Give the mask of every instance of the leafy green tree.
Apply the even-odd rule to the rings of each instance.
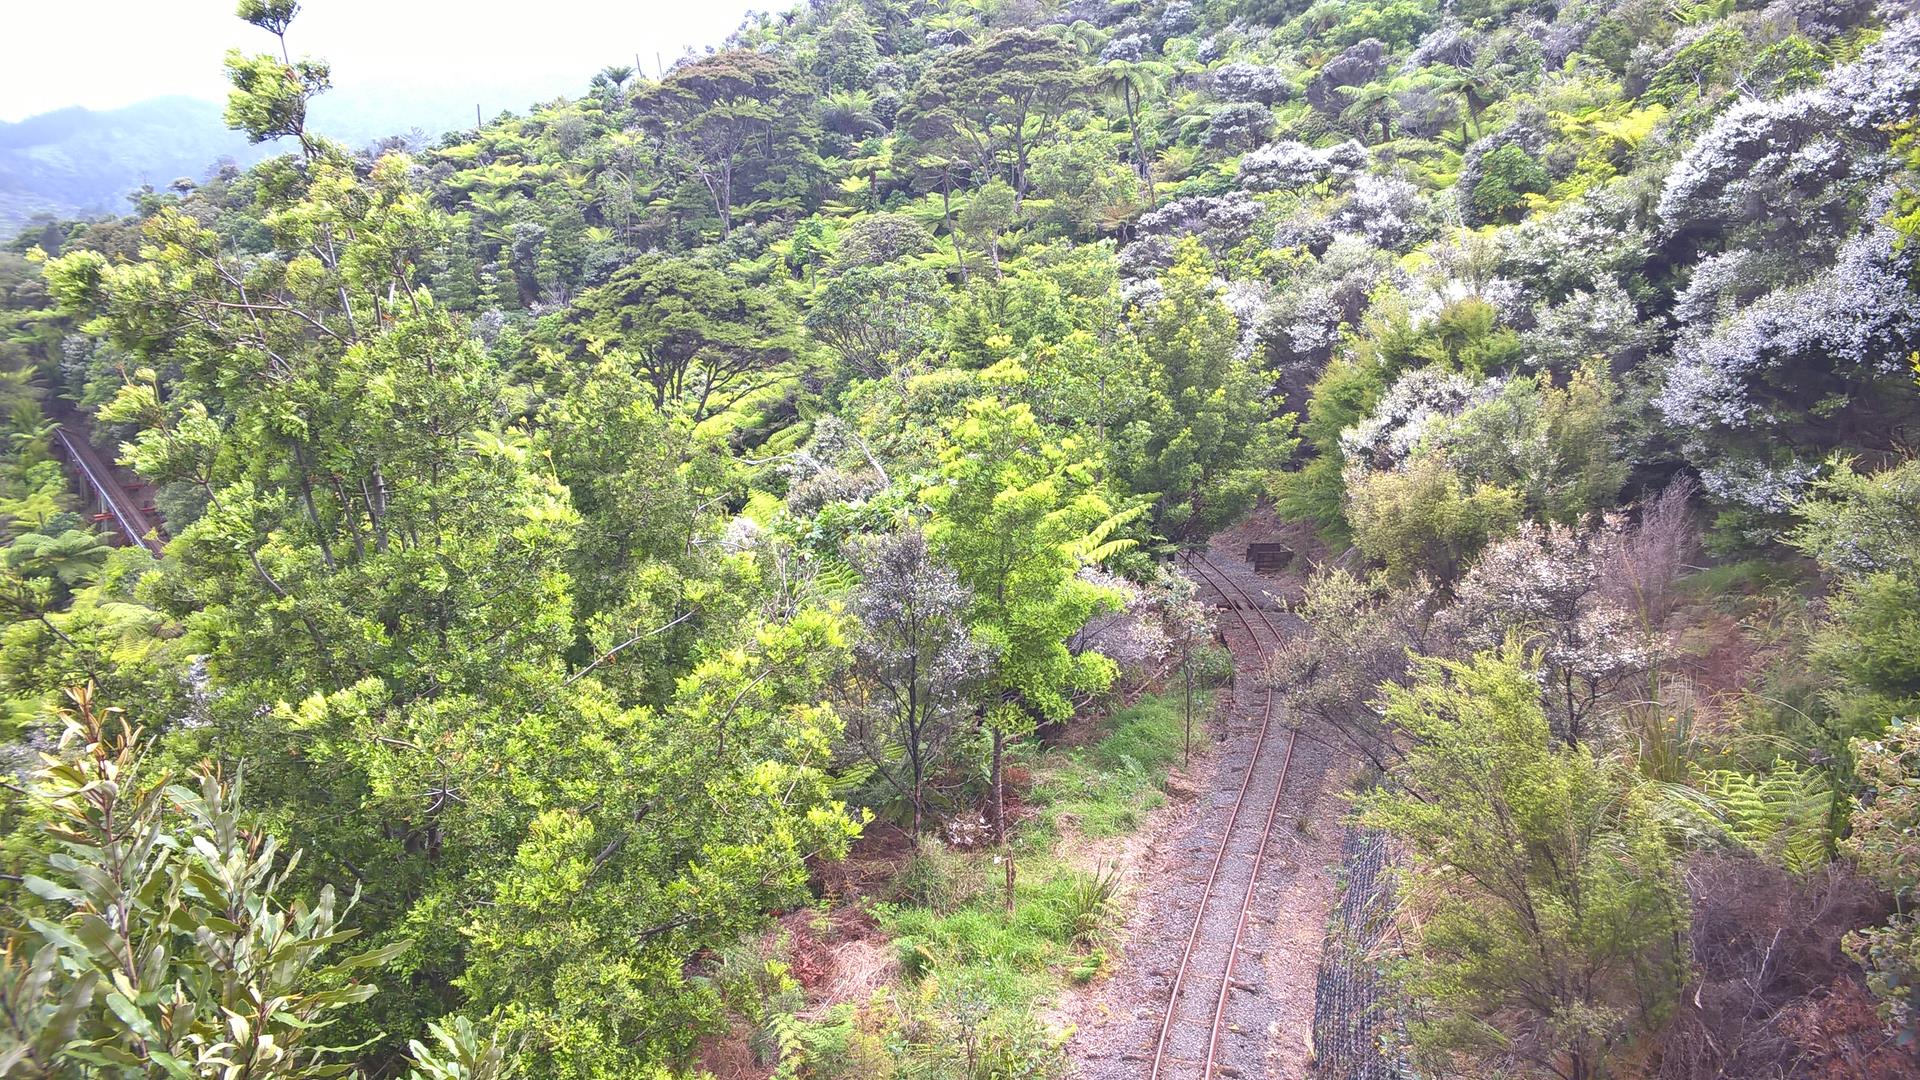
[[[813,297],[804,321],[813,337],[837,351],[851,373],[866,378],[882,378],[938,340],[937,316],[947,301],[934,271],[896,265],[857,265],[830,276]]]
[[[1405,583],[1422,574],[1442,583],[1453,580],[1489,540],[1509,533],[1521,520],[1522,499],[1515,490],[1494,485],[1469,485],[1452,469],[1440,453],[1415,458],[1403,470],[1372,472],[1349,485],[1348,517],[1357,548],[1384,567],[1395,581]]]
[[[970,162],[982,178],[993,177],[1004,166],[1017,203],[1028,191],[1028,166],[1033,146],[1054,137],[1061,112],[1078,97],[1082,87],[1078,54],[1070,44],[1042,31],[1016,28],[997,32],[981,42],[947,52],[930,64],[914,90],[908,123],[924,141],[940,140]]]
[[[807,166],[815,129],[806,106],[808,90],[800,74],[777,56],[735,48],[680,65],[659,82],[644,87],[635,94],[634,106],[645,129],[657,140],[672,168],[698,183],[705,192],[723,240],[731,234],[742,194],[773,196],[810,181]]]
[[[1546,193],[1551,183],[1543,165],[1517,143],[1507,143],[1487,154],[1481,159],[1479,179],[1470,193],[1472,207],[1481,218],[1487,220],[1507,220],[1522,204],[1526,195]]]
[[[321,151],[321,143],[306,131],[307,110],[311,98],[331,88],[331,71],[327,63],[306,58],[296,62],[291,59],[285,35],[300,7],[292,0],[240,0],[236,13],[243,20],[274,35],[281,51],[278,58],[268,54],[247,55],[236,49],[228,51],[224,64],[232,87],[224,116],[229,127],[245,132],[251,142],[260,143],[282,138],[294,138],[309,158]]]
[[[1351,358],[1335,357],[1321,372],[1312,385],[1300,431],[1313,453],[1299,469],[1285,474],[1277,480],[1276,506],[1288,518],[1314,521],[1332,540],[1343,543],[1348,531],[1340,434],[1362,421],[1387,387],[1385,377],[1376,365]]]
[[[629,362],[652,389],[656,410],[683,409],[696,424],[789,375],[804,342],[794,334],[795,316],[773,295],[724,273],[678,259],[649,259],[623,270],[605,285],[585,292],[566,314],[562,334],[580,357],[599,352]]]
[[[1248,510],[1268,477],[1293,449],[1291,416],[1274,416],[1270,383],[1241,358],[1238,328],[1232,314],[1220,300],[1202,244],[1190,237],[1181,243],[1174,266],[1162,276],[1163,297],[1140,313],[1140,334],[1144,350],[1156,365],[1170,413],[1159,424],[1145,451],[1142,471],[1132,479],[1136,491],[1157,493],[1156,526],[1170,536],[1190,538],[1208,535]]]
[[[1853,748],[1864,793],[1853,810],[1851,835],[1843,844],[1848,853],[1898,899],[1903,910],[1881,926],[1862,931],[1849,941],[1849,948],[1868,969],[1870,986],[1881,1000],[1883,1015],[1905,1045],[1920,1037],[1920,924],[1914,919],[1912,903],[1920,883],[1920,766],[1920,721],[1910,718],[1895,721],[1879,738],[1857,740]]]
[[[1074,329],[1058,342],[1030,339],[1021,361],[1028,375],[1017,389],[1049,428],[1077,433],[1101,450],[1104,462],[1119,475],[1143,476],[1151,464],[1146,459],[1169,411],[1158,367],[1146,354],[1139,338],[1129,333],[1105,341],[1093,331]]]
[[[1116,607],[1120,599],[1109,590],[1079,578],[1081,564],[1100,561],[1131,543],[1107,539],[1117,519],[1074,441],[1048,441],[1028,406],[976,399],[952,429],[940,463],[941,482],[926,494],[934,512],[926,527],[929,543],[972,593],[965,617],[972,634],[995,658],[983,689],[985,721],[991,736],[992,820],[1003,849],[1006,843],[1003,768],[1005,743],[1030,731],[1037,721],[1060,721],[1072,715],[1074,694],[1104,691],[1116,674],[1113,663],[1095,652],[1072,653],[1066,642],[1094,613]]]
[[[875,41],[875,28],[858,4],[842,4],[820,36],[813,67],[828,92],[858,90],[865,87],[879,61],[879,51]]]
[[[1906,1044],[1920,1035],[1920,934],[1910,911],[1915,888],[1913,838],[1920,815],[1914,793],[1920,790],[1920,660],[1912,644],[1920,638],[1920,462],[1909,460],[1877,473],[1861,473],[1842,460],[1796,508],[1801,522],[1787,539],[1814,559],[1832,580],[1826,619],[1816,627],[1809,648],[1810,658],[1831,677],[1822,702],[1831,715],[1821,729],[1851,740],[1828,750],[1854,759],[1860,793],[1851,812],[1851,836],[1842,843],[1849,854],[1900,901],[1903,910],[1884,925],[1858,933],[1849,946],[1864,965],[1887,1020]]]
[[[970,710],[969,685],[984,673],[989,655],[973,640],[962,618],[971,598],[951,569],[934,560],[921,530],[913,529],[872,539],[853,554],[862,579],[853,606],[863,631],[854,649],[858,673],[875,688],[874,699],[852,717],[851,734],[877,770],[907,799],[912,813],[911,836],[917,844],[927,812],[926,787],[930,774],[944,764],[950,744]],[[904,767],[904,777],[894,777],[896,757]]]
[[[563,373],[566,382],[540,412],[543,445],[579,519],[570,536],[569,574],[572,581],[576,640],[570,654],[576,680],[588,670],[624,703],[660,703],[671,692],[674,675],[686,669],[704,631],[727,622],[739,606],[717,598],[719,573],[702,542],[720,525],[711,505],[714,493],[730,484],[723,446],[696,433],[691,419],[658,410],[652,386],[619,359],[588,360],[583,370]],[[502,452],[526,458],[537,450],[522,434],[501,433]]]
[[[731,943],[760,926],[763,912],[805,896],[808,858],[838,858],[859,827],[831,793],[826,770],[840,723],[825,694],[847,659],[843,620],[832,612],[807,608],[790,620],[746,631],[738,645],[715,650],[683,679],[667,707],[621,710],[590,699],[568,726],[530,725],[513,735],[512,746],[551,758],[528,782],[553,793],[531,820],[460,928],[473,955],[460,983],[478,1008],[499,1011],[504,1031],[526,1037],[531,1075],[573,1078],[639,1076],[682,1057],[717,1014],[713,986],[689,978],[689,961],[698,951]]]
[[[987,251],[996,281],[1004,277],[1000,243],[1002,236],[1010,231],[1019,220],[1021,211],[1016,188],[996,177],[976,189],[969,195],[958,219],[959,230],[968,235],[978,248]]]
[[[543,461],[503,440],[475,438],[511,416],[500,371],[460,319],[440,308],[420,283],[422,267],[448,235],[447,222],[415,187],[410,160],[391,154],[365,168],[324,147],[302,164],[270,164],[257,211],[273,223],[259,238],[273,256],[242,255],[197,217],[167,205],[145,223],[145,257],[120,263],[81,249],[48,264],[49,287],[66,310],[95,317],[94,329],[126,357],[127,380],[99,417],[134,431],[125,458],[148,479],[193,490],[200,508],[175,520],[169,552],[125,591],[169,630],[115,656],[119,683],[144,685],[158,707],[201,721],[167,733],[168,754],[248,762],[250,789],[264,821],[315,855],[295,879],[307,888],[345,872],[369,884],[362,920],[377,941],[398,941],[411,912],[432,910],[473,886],[528,817],[525,795],[514,795],[512,731],[557,705],[573,628],[567,561],[575,512]],[[464,960],[454,924],[424,918],[405,991],[368,1002],[351,1022],[363,1037],[404,1038],[454,1004],[452,982]],[[218,689],[201,700],[188,692],[196,678]]]
[[[1684,898],[1666,844],[1645,799],[1615,765],[1584,748],[1553,746],[1529,659],[1512,647],[1461,662],[1419,659],[1410,686],[1387,685],[1384,716],[1409,744],[1386,783],[1358,797],[1359,820],[1401,839],[1417,870],[1405,877],[1421,915],[1415,932],[1410,987],[1423,1006],[1413,1034],[1435,1069],[1478,1065],[1570,1080],[1590,1080],[1616,1074],[1621,1047],[1662,1023],[1686,975]]]
[[[1907,166],[1907,179],[1897,187],[1888,220],[1898,237],[1897,243],[1903,248],[1913,243],[1914,237],[1920,234],[1920,181],[1913,178],[1920,170],[1920,120],[1912,120],[1899,126],[1893,148],[1902,158]],[[1908,357],[1915,365],[1916,376],[1920,376],[1920,357]]]
[[[1878,473],[1862,474],[1843,462],[1797,508],[1802,521],[1788,539],[1815,559],[1834,580],[1827,620],[1816,630],[1811,646],[1812,657],[1838,680],[1825,697],[1845,734],[1874,738],[1896,717],[1920,715],[1920,658],[1911,646],[1920,630],[1920,462],[1908,461]]]
[[[1532,380],[1512,379],[1498,396],[1445,423],[1427,438],[1430,445],[1444,447],[1451,465],[1476,481],[1513,487],[1523,495],[1528,515],[1537,519],[1573,525],[1614,504],[1629,472],[1614,416],[1615,388],[1602,362],[1591,362],[1574,371],[1563,386],[1556,386],[1545,371]]]
[[[1162,91],[1166,80],[1172,73],[1171,66],[1161,61],[1112,59],[1095,68],[1092,76],[1094,89],[1103,95],[1119,100],[1127,119],[1129,136],[1132,142],[1136,173],[1147,195],[1150,207],[1157,207],[1157,193],[1140,118],[1140,108],[1146,98]]]

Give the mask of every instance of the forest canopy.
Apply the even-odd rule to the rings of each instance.
[[[897,988],[864,1007],[806,1011],[790,965],[754,951],[778,914],[834,904],[824,871],[884,828],[938,861],[961,825],[1006,882],[978,919],[1095,954],[1061,898],[1017,907],[1015,831],[1031,753],[1068,723],[1202,664],[1210,630],[1176,559],[1257,510],[1288,524],[1316,556],[1271,671],[1246,671],[1369,768],[1352,822],[1392,838],[1403,883],[1395,968],[1409,1058],[1436,1077],[1906,1076],[1920,1029],[1920,719],[1920,21],[1896,1],[824,0],[748,18],[727,41],[659,72],[583,71],[580,92],[438,136],[345,147],[307,130],[307,104],[334,81],[325,59],[301,55],[298,3],[242,0],[259,51],[229,54],[227,122],[274,156],[133,196],[124,216],[34,222],[0,252],[0,692],[5,753],[0,1076],[595,1078],[699,1075],[712,1041],[744,1025],[767,1076],[1055,1076],[1061,1052],[1005,988],[921,976],[948,957],[902,932]],[[161,527],[144,546],[88,512],[56,457],[56,425],[113,457]],[[911,879],[869,916],[904,925]]]

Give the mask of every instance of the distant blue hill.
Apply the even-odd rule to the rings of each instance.
[[[195,97],[160,97],[109,111],[70,107],[0,125],[0,239],[10,238],[35,216],[75,217],[126,213],[128,194],[147,184],[159,189],[182,177],[202,180],[224,159],[246,166],[290,147],[256,146],[224,125],[222,105]],[[314,129],[357,148],[387,135],[410,134],[421,139],[468,121],[474,96],[485,97],[489,117],[503,104],[516,108],[539,96],[530,91],[496,86],[477,96],[466,88],[451,87],[396,95],[375,90],[332,92],[317,100],[309,119]]]
[[[180,177],[202,178],[224,158],[247,164],[265,157],[267,149],[250,145],[242,135],[224,127],[220,105],[187,97],[166,97],[103,112],[74,107],[31,117],[16,123],[0,123],[0,236],[9,236],[36,214],[75,216],[125,212],[127,194],[147,183],[160,188]]]

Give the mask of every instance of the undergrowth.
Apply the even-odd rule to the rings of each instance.
[[[1041,1007],[1068,986],[1093,980],[1105,970],[1113,934],[1119,869],[1110,863],[1083,869],[1070,857],[1075,842],[1121,836],[1143,824],[1145,814],[1165,801],[1168,769],[1183,757],[1183,694],[1149,695],[1101,721],[1099,737],[1081,747],[1025,747],[1020,760],[1033,779],[1022,802],[1030,813],[1015,827],[1016,897],[1011,915],[1003,907],[1004,867],[994,850],[957,851],[929,839],[904,863],[872,910],[893,951],[899,977],[865,1002],[839,1004],[802,1020],[788,999],[760,1023],[779,1035],[759,1042],[778,1047],[778,1075],[813,1080],[1040,1080],[1062,1071],[1064,1036],[1036,1018]],[[1195,695],[1196,731],[1208,705],[1207,695]]]

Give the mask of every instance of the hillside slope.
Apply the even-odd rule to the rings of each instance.
[[[826,0],[751,18],[728,41],[653,78],[614,65],[567,98],[428,139],[343,147],[306,121],[327,74],[300,54],[292,4],[248,1],[262,52],[237,64],[232,114],[276,156],[140,202],[135,216],[41,227],[0,254],[0,491],[3,719],[23,750],[72,729],[90,753],[4,800],[0,870],[23,942],[0,953],[17,1040],[50,1075],[109,1045],[143,1069],[226,1045],[222,992],[296,1001],[252,1034],[330,1067],[551,1080],[685,1074],[723,1041],[745,1077],[1053,1076],[1071,1039],[1042,1000],[1070,982],[1139,977],[1119,1042],[1152,1027],[1153,952],[1115,959],[1116,874],[1059,857],[1077,839],[1112,839],[1163,795],[1190,682],[1221,668],[1207,596],[1175,563],[1245,521],[1277,516],[1295,618],[1260,642],[1225,702],[1286,721],[1305,758],[1362,764],[1350,801],[1331,779],[1274,850],[1283,861],[1365,855],[1369,894],[1333,905],[1327,867],[1284,864],[1236,878],[1249,913],[1390,913],[1392,930],[1287,925],[1261,940],[1374,942],[1329,980],[1381,1012],[1343,1030],[1428,1074],[1587,1079],[1913,1075],[1920,1028],[1920,853],[1920,460],[1920,18],[1908,3],[1859,0]],[[152,485],[171,537],[160,556],[106,548],[66,505],[38,399],[67,397]],[[1241,1063],[1307,1060],[1307,965],[1285,971],[1286,1001],[1233,996],[1231,939],[1207,948]],[[158,991],[90,996],[106,927],[131,918],[168,942],[155,982],[203,997],[178,1010]],[[233,971],[238,909],[294,911],[312,957],[261,989]],[[813,916],[862,940],[858,994],[814,996]],[[264,836],[309,856],[206,903],[206,860],[273,859]],[[125,846],[94,796],[130,799],[177,843]],[[340,969],[321,958],[337,913],[376,950]],[[886,874],[834,877],[832,865],[886,839]],[[1254,1047],[1262,1007],[1285,1010],[1283,1059]],[[143,782],[160,764],[198,775],[195,799]],[[99,899],[97,889],[174,875],[193,886]],[[1113,710],[1097,753],[1053,752]],[[1114,703],[1156,685],[1173,690],[1122,723]],[[181,862],[89,872],[126,851]],[[146,727],[148,744],[113,734],[113,708]],[[246,830],[226,809],[244,762]]]
[[[202,179],[223,159],[245,165],[266,156],[263,149],[249,145],[244,136],[225,127],[219,106],[187,97],[155,99],[118,109],[104,111],[70,108],[0,125],[0,234],[10,234],[35,213],[67,217],[124,213],[127,195],[144,185],[162,189],[177,178]]]

